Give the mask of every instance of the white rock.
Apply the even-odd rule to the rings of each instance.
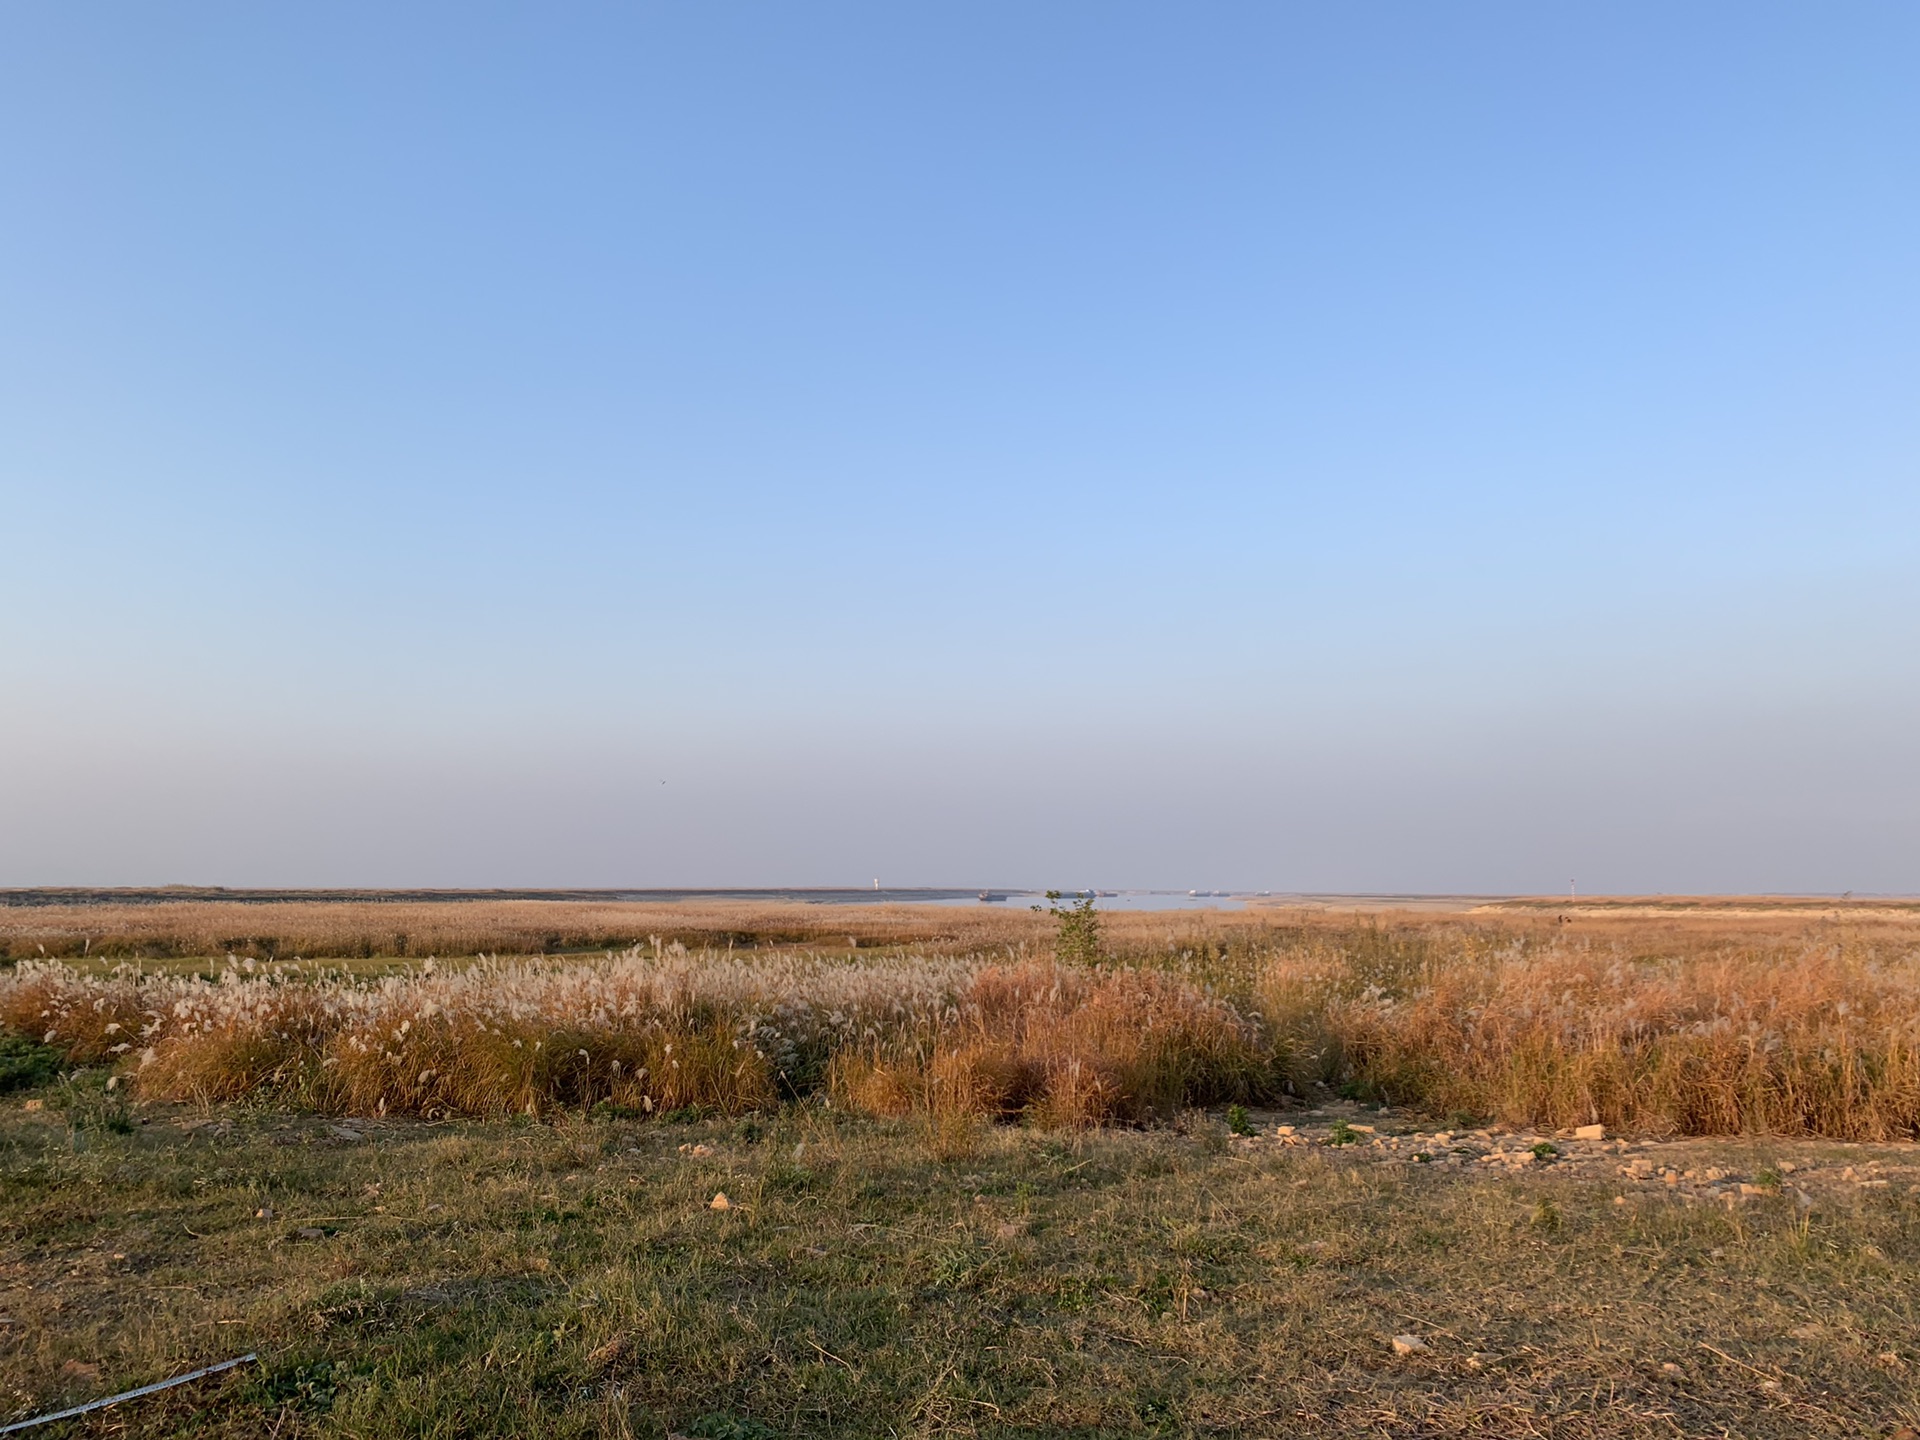
[[[1606,1138],[1605,1128],[1603,1124],[1593,1124],[1576,1127],[1573,1133],[1575,1139],[1599,1141]]]
[[[1430,1348],[1422,1338],[1412,1334],[1405,1334],[1392,1337],[1391,1344],[1396,1354],[1404,1356],[1426,1351]]]

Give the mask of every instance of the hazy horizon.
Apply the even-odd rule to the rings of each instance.
[[[0,884],[533,887],[996,885],[1446,894],[1920,893],[1920,97],[1911,80],[1920,16],[1906,6],[1309,11],[979,6],[334,10],[21,4],[0,15],[0,526],[9,579],[0,606]]]

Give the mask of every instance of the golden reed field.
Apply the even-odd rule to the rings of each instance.
[[[0,906],[0,1028],[68,1063],[113,1066],[116,1083],[145,1098],[207,1103],[245,1099],[338,1114],[740,1113],[815,1094],[852,1109],[965,1123],[995,1117],[1052,1127],[1165,1119],[1188,1107],[1353,1096],[1450,1116],[1558,1127],[1591,1123],[1652,1135],[1768,1133],[1873,1140],[1920,1136],[1920,905],[1676,899],[1368,907],[1358,902],[1226,912],[1113,912],[1059,953],[1056,918],[1018,907],[364,898],[253,903],[218,900]]]

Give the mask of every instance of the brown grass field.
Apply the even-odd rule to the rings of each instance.
[[[1094,964],[1065,964],[1051,954],[1055,919],[1023,908],[716,904],[647,905],[514,900],[449,903],[223,903],[22,907],[0,913],[0,934],[18,960],[0,978],[0,1024],[77,1062],[108,1066],[144,1097],[207,1103],[269,1092],[292,1106],[332,1112],[479,1116],[608,1106],[641,1114],[697,1106],[735,1114],[820,1091],[873,1113],[940,1112],[1059,1125],[1162,1118],[1190,1105],[1306,1100],[1327,1092],[1516,1123],[1608,1126],[1657,1134],[1817,1134],[1842,1139],[1912,1138],[1920,1126],[1920,911],[1779,901],[1631,901],[1566,911],[1536,901],[1476,906],[1463,912],[1291,910],[1106,915]]]
[[[1232,912],[1110,913],[1093,949],[1057,957],[1055,919],[1020,909],[517,900],[193,902],[0,907],[0,1376],[0,1423],[255,1349],[249,1369],[102,1413],[69,1434],[324,1436],[1279,1435],[1887,1435],[1920,1421],[1920,912],[1907,905],[1653,898],[1609,902],[1323,903]]]

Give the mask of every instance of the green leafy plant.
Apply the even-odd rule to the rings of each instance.
[[[1331,1127],[1328,1137],[1328,1144],[1335,1146],[1343,1146],[1357,1143],[1360,1137],[1345,1120],[1339,1120]]]
[[[1557,1159],[1561,1153],[1555,1145],[1547,1141],[1540,1141],[1531,1147],[1531,1152],[1537,1160],[1544,1162]]]
[[[1056,922],[1055,956],[1064,963],[1091,965],[1101,960],[1101,938],[1099,917],[1095,907],[1096,897],[1093,891],[1077,892],[1067,904],[1065,892],[1051,889],[1045,893],[1049,904],[1046,913],[1052,914]]]
[[[1234,1104],[1228,1107],[1226,1118],[1229,1130],[1233,1135],[1248,1136],[1255,1134],[1246,1106]]]
[[[276,1366],[247,1388],[268,1405],[278,1408],[290,1406],[304,1411],[322,1411],[331,1409],[337,1396],[341,1379],[332,1360],[320,1359],[307,1364],[295,1363]]]
[[[686,1434],[693,1440],[775,1440],[775,1432],[763,1423],[752,1419],[721,1413],[702,1416],[689,1425]]]
[[[0,1034],[0,1093],[39,1086],[53,1079],[59,1072],[61,1061],[59,1051],[18,1034]]]

